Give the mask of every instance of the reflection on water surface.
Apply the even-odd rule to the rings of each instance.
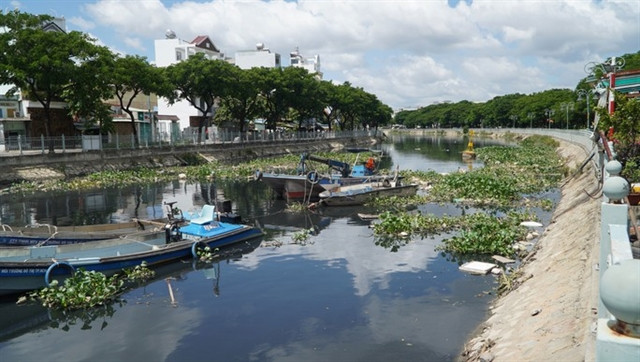
[[[459,272],[458,265],[434,251],[442,237],[414,239],[394,252],[376,245],[368,221],[360,219],[357,214],[371,211],[360,208],[326,209],[313,213],[290,213],[282,200],[274,200],[262,182],[250,181],[192,185],[177,181],[166,185],[153,185],[20,198],[2,198],[1,223],[17,225],[36,222],[62,225],[127,221],[132,218],[158,218],[163,216],[163,201],[178,201],[177,206],[185,210],[217,200],[232,199],[234,211],[250,222],[258,222],[268,232],[261,244],[237,246],[210,265],[193,265],[189,262],[172,263],[159,270],[156,279],[123,295],[121,301],[93,314],[55,313],[35,305],[17,306],[12,303],[0,303],[0,353],[4,360],[202,360],[231,361],[235,360],[322,361],[454,360],[467,337],[484,319],[496,282],[494,276],[475,276]],[[390,167],[450,172],[469,166],[460,159],[458,151],[466,147],[466,140],[403,137],[383,146],[390,155]],[[466,211],[455,205],[420,206],[422,212],[456,215]],[[293,243],[293,233],[303,229],[312,229],[313,233],[304,245]]]

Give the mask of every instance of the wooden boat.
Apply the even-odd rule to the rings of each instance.
[[[60,227],[47,224],[39,224],[27,225],[23,227],[12,227],[8,225],[0,225],[0,246],[25,246],[48,245],[60,245],[78,243],[82,242],[103,240],[115,238],[144,229],[144,225],[138,221],[132,221],[125,223],[101,224],[93,225],[71,226]]]
[[[207,246],[214,248],[255,239],[264,235],[260,229],[242,224],[234,224],[218,221],[213,206],[205,205],[200,216],[188,221],[181,218],[172,218],[163,228],[127,234],[117,238],[81,243],[62,245],[50,245],[26,247],[8,247],[0,248],[0,295],[15,294],[48,286],[52,280],[62,280],[80,267],[88,271],[97,271],[110,275],[125,269],[140,265],[143,261],[152,266],[187,257],[196,257],[199,250]]]
[[[411,196],[417,193],[418,185],[414,184],[406,185],[402,185],[399,180],[395,181],[386,180],[381,182],[371,182],[355,185],[341,186],[337,188],[325,191],[320,194],[320,204],[327,206],[345,206],[362,205],[373,200],[381,197],[400,196]]]
[[[271,187],[275,192],[277,197],[282,199],[293,200],[299,199],[308,200],[318,200],[319,194],[328,188],[381,180],[390,179],[390,176],[382,175],[375,175],[376,166],[373,158],[368,159],[364,164],[356,164],[352,166],[343,162],[319,157],[303,153],[298,166],[299,174],[295,175],[272,173],[264,173],[257,171],[255,176],[256,180],[261,180]],[[333,172],[326,174],[322,174],[314,170],[311,170],[306,161],[315,161],[327,165]]]

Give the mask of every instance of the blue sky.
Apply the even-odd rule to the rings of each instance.
[[[600,62],[609,57],[640,51],[640,0],[306,0],[292,1],[224,0],[196,1],[138,0],[60,1],[30,0],[14,1],[0,0],[2,11],[17,9],[25,12],[65,17],[68,29],[86,32],[116,52],[146,56],[149,61],[154,62],[154,40],[163,38],[167,29],[171,29],[182,39],[189,41],[199,35],[208,35],[227,57],[233,57],[236,51],[253,49],[258,42],[283,55],[283,63],[288,64],[288,54],[297,47],[306,58],[319,54],[325,79],[340,83],[346,81],[378,96],[380,100],[394,108],[413,108],[444,101],[486,101],[496,96],[514,93],[529,94],[555,88],[572,88],[585,76],[584,67],[589,62]]]

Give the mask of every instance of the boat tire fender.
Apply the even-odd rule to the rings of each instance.
[[[192,255],[195,258],[199,258],[198,251],[199,249],[203,249],[207,247],[209,245],[202,241],[195,241],[192,245],[191,249]]]
[[[74,275],[75,271],[74,267],[68,263],[64,262],[55,262],[49,266],[46,272],[44,277],[46,286],[50,288],[50,278],[52,271],[56,269],[57,268],[69,270],[71,275]]]
[[[310,171],[307,175],[306,177],[308,182],[312,184],[317,184],[319,180],[319,176],[317,172],[318,171]]]
[[[390,181],[387,179],[386,178],[383,182],[383,187],[390,187],[391,185]]]
[[[257,169],[254,175],[254,180],[258,181],[262,180],[263,176],[263,175],[262,171],[258,170]]]

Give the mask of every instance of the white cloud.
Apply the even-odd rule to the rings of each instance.
[[[86,32],[95,28],[95,23],[92,22],[85,19],[81,17],[72,17],[66,20],[71,24],[74,25],[80,29],[81,31]]]
[[[445,99],[456,102],[462,100],[485,101],[497,95],[519,92],[530,93],[558,87],[574,87],[584,75],[583,67],[586,63],[640,50],[640,1],[509,1],[475,0],[470,3],[461,2],[454,8],[449,7],[446,0],[434,1],[399,0],[395,1],[253,1],[175,1],[168,5],[158,0],[133,1],[102,0],[85,6],[88,15],[98,28],[115,33],[110,45],[146,56],[153,62],[153,40],[164,36],[166,29],[173,29],[181,39],[190,40],[199,35],[209,35],[217,46],[229,57],[239,50],[252,49],[259,41],[282,56],[286,65],[289,52],[297,46],[305,57],[320,54],[324,77],[338,83],[347,81],[377,95],[379,99],[393,107],[424,105]]]
[[[134,49],[142,50],[142,51],[146,50],[146,48],[140,38],[125,37],[123,40],[126,45]]]
[[[510,26],[506,26],[503,28],[504,38],[506,42],[510,42],[524,40],[528,40],[532,39],[535,34],[535,30],[530,28],[525,30],[519,29]]]

